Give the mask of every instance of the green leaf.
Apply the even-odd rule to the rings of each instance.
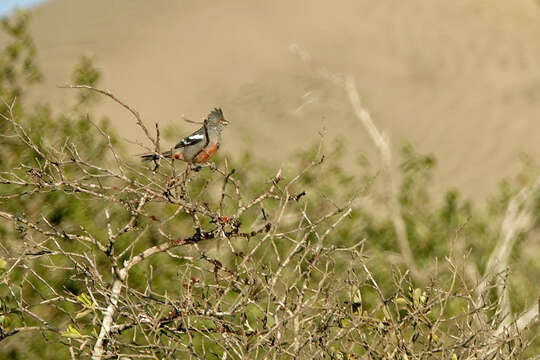
[[[84,306],[88,308],[95,309],[95,305],[94,302],[89,299],[85,293],[80,294],[77,298]]]
[[[81,338],[82,336],[80,332],[74,327],[71,325],[69,325],[67,330],[61,333],[62,336],[70,338]]]

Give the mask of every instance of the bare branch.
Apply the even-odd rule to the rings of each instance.
[[[137,125],[142,129],[148,139],[153,143],[156,148],[159,148],[158,140],[153,138],[144,124],[140,115],[137,111],[119,99],[112,93],[108,90],[100,89],[92,86],[86,85],[63,85],[58,87],[60,88],[81,89],[85,89],[97,92],[110,98],[119,104],[126,109],[135,117]]]

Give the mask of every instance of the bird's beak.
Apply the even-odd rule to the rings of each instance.
[[[224,125],[227,126],[225,125],[229,125],[230,122],[226,119],[224,118],[222,118],[220,122]]]

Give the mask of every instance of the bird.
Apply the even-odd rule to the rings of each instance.
[[[194,132],[190,135],[180,140],[172,150],[166,151],[160,154],[166,158],[172,158],[182,160],[188,163],[195,164],[205,163],[214,156],[220,146],[221,140],[221,134],[224,129],[230,122],[224,118],[222,109],[218,108],[214,108],[205,119],[202,127]],[[146,154],[141,156],[143,161],[157,160],[160,156],[156,153]]]

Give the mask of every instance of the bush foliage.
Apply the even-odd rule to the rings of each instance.
[[[347,171],[339,166],[344,144],[318,144],[296,156],[299,162],[281,170],[246,156],[233,162],[219,154],[212,164],[197,167],[161,160],[155,164],[144,164],[124,150],[106,119],[96,119],[91,108],[102,94],[132,112],[135,125],[152,145],[146,151],[160,150],[164,141],[147,129],[138,113],[111,93],[97,89],[100,74],[86,56],[74,71],[73,82],[82,86],[71,112],[56,116],[47,104],[28,105],[24,92],[42,76],[34,63],[35,49],[27,32],[27,16],[21,13],[1,23],[11,40],[0,53],[0,153],[0,356],[6,359],[124,359],[133,358],[176,359],[310,358],[353,359],[531,359],[540,352],[537,336],[539,279],[538,240],[539,181],[537,168],[530,161],[516,180],[503,182],[500,193],[481,211],[453,190],[433,199],[429,188],[436,159],[417,153],[411,145],[403,149],[399,177],[364,163],[360,174]],[[389,191],[392,180],[397,189]]]

